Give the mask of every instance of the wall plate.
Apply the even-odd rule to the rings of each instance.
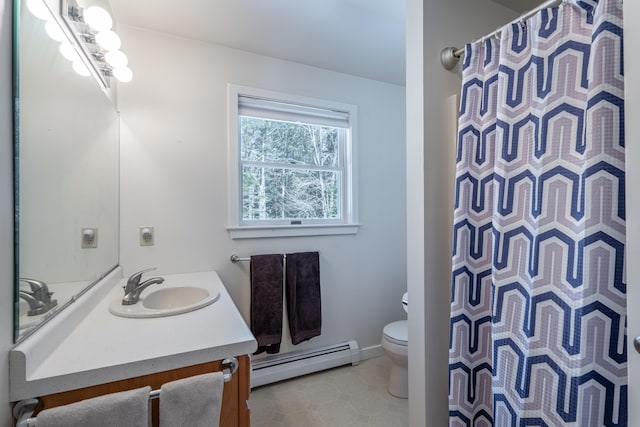
[[[139,236],[140,246],[154,246],[154,239],[155,235],[154,231],[154,227],[150,226],[143,226],[139,228]]]
[[[83,227],[81,230],[81,248],[97,248],[98,240],[98,227]]]

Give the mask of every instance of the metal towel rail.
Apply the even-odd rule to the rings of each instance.
[[[240,256],[236,254],[232,254],[230,257],[230,261],[234,263],[248,261],[250,261],[250,257],[240,257]]]
[[[230,261],[233,263],[249,261],[252,259],[249,257],[241,257],[237,254],[232,254],[230,257]],[[286,260],[286,254],[283,254],[284,259]]]
[[[37,417],[31,417],[39,402],[39,399],[28,399],[17,402],[13,409],[14,418],[17,420],[16,427],[37,427]],[[233,379],[233,374],[237,371],[239,364],[236,358],[228,358],[223,360],[221,364],[224,382],[229,382]],[[160,390],[152,390],[149,394],[149,400],[160,398]]]

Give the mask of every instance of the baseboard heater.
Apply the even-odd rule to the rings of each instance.
[[[259,360],[252,361],[251,368],[251,388],[331,368],[349,364],[358,366],[360,359],[360,352],[358,344],[354,339],[346,342],[314,349],[292,352],[279,355],[269,356]]]

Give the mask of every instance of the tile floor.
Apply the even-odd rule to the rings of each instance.
[[[251,420],[251,427],[408,427],[408,400],[396,398],[389,394],[387,390],[390,360],[385,356],[362,361],[359,366],[345,366],[253,389],[250,396]]]

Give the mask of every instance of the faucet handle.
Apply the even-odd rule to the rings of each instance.
[[[31,291],[29,294],[39,301],[41,301],[48,309],[53,307],[57,305],[57,300],[52,300],[51,297],[55,292],[50,292],[48,287],[45,282],[39,280],[24,278],[20,278],[19,280],[30,285]]]
[[[29,284],[30,287],[32,292],[39,291],[37,290],[44,289],[48,289],[47,285],[42,281],[33,279],[24,278],[20,278],[19,281]]]
[[[28,284],[29,284],[32,293],[41,300],[46,302],[46,299],[50,297],[53,293],[49,291],[48,287],[45,282],[40,280],[24,278],[20,278],[19,280]]]
[[[157,269],[156,267],[152,267],[150,268],[144,269],[131,275],[128,280],[127,284],[138,284],[140,281],[143,274]]]

